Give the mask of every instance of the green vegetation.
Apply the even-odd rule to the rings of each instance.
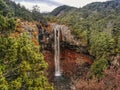
[[[106,69],[108,65],[108,61],[102,57],[103,58],[99,58],[101,59],[95,61],[91,67],[90,70],[91,74],[90,72],[90,77],[94,77],[101,78],[104,76],[103,73],[104,69]]]
[[[53,87],[49,84],[47,79],[44,74],[45,74],[44,72],[47,67],[47,63],[44,60],[42,53],[40,53],[40,49],[39,46],[34,45],[34,44],[29,36],[26,34],[25,33],[16,38],[14,37],[9,36],[10,34],[15,32],[16,24],[15,20],[13,16],[10,16],[10,13],[12,13],[12,11],[5,13],[7,9],[9,6],[2,0],[0,0],[0,90],[53,90]],[[19,16],[24,19],[26,18]],[[6,0],[9,2],[12,2],[8,0]],[[13,4],[17,6],[14,2]],[[18,10],[18,11],[22,13],[22,12]],[[22,9],[21,6],[20,8]],[[23,14],[22,16],[24,16]]]
[[[10,32],[15,30],[16,23],[14,19],[15,18],[7,18],[1,15],[0,16],[0,32],[5,34],[6,33]]]
[[[22,90],[20,89],[29,90],[39,90],[43,89],[48,90],[52,90],[52,88],[49,84],[47,80],[44,76],[44,71],[47,66],[48,65],[44,62],[42,54],[39,51],[39,47],[38,47],[33,44],[28,36],[24,34],[18,38],[6,37],[0,37],[0,68],[1,74],[0,72],[1,78],[1,82],[5,82],[3,83],[1,83],[1,90],[4,90],[3,88],[7,88],[5,90]],[[3,84],[6,83],[8,84]]]
[[[32,16],[33,20],[37,21],[43,24],[47,24],[47,20],[44,18],[40,12],[40,10],[38,6],[36,4],[34,7],[33,5]]]
[[[17,18],[20,18],[24,20],[31,21],[38,21],[44,24],[47,24],[46,20],[40,12],[39,7],[38,6],[34,6],[32,11],[27,10],[25,7],[20,5],[21,4],[15,4],[17,3],[10,1],[12,0],[5,0],[6,3],[8,7],[5,11],[8,12],[9,11],[12,13],[8,15],[10,16],[11,15]]]
[[[7,33],[15,30],[16,23],[14,19],[15,18],[10,17],[12,18],[7,17],[9,13],[8,11],[5,15],[4,12],[7,7],[8,9],[8,7],[4,1],[2,0],[0,0],[0,13],[1,11],[0,16],[0,31],[2,34],[6,34]]]

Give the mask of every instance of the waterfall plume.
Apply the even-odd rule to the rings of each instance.
[[[60,65],[60,31],[61,27],[59,25],[55,25],[54,30],[54,53],[55,67],[55,76],[61,76]]]

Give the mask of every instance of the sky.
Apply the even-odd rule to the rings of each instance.
[[[20,4],[25,6],[27,9],[32,10],[32,8],[34,5],[38,5],[40,8],[40,12],[49,12],[56,8],[57,7],[63,5],[67,5],[79,8],[80,7],[82,7],[90,3],[95,2],[100,2],[109,1],[107,0],[11,0],[14,1],[17,3],[21,3]]]

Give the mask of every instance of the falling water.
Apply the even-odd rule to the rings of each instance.
[[[55,66],[55,76],[61,76],[60,65],[60,26],[58,25],[57,24],[54,28],[54,49],[55,55],[54,53]]]

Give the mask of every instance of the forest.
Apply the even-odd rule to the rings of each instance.
[[[30,11],[23,6],[14,2],[10,0],[0,0],[0,90],[119,90],[120,88],[120,0],[111,0],[104,2],[96,2],[88,4],[82,8],[78,8],[65,5],[55,8],[52,12],[46,13],[41,13],[37,5],[33,6],[33,9]],[[60,29],[59,43],[60,43],[58,50],[60,47],[59,55],[61,71],[62,75],[58,78],[54,76],[55,70],[54,72],[55,66],[54,56],[55,54],[54,47],[55,39],[54,41],[55,30],[57,30]]]

